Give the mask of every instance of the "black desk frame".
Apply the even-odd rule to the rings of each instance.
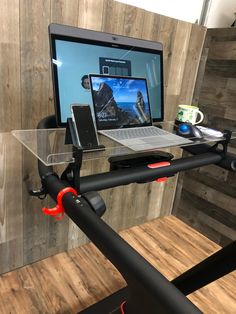
[[[219,149],[209,150],[208,145],[187,146],[183,149],[197,155],[171,161],[170,166],[151,169],[144,165],[134,168],[117,170],[79,178],[79,188],[80,196],[78,197],[71,193],[64,194],[62,201],[65,212],[90,239],[105,256],[110,260],[123,276],[127,283],[127,287],[80,313],[88,314],[99,313],[103,314],[112,313],[121,313],[120,302],[125,299],[124,312],[128,314],[141,313],[177,313],[202,313],[199,309],[185,297],[185,296],[236,269],[236,241],[225,247],[170,282],[153,267],[115,232],[92,210],[90,205],[82,195],[89,191],[96,191],[139,181],[141,176],[147,183],[159,178],[172,176],[180,171],[197,168],[205,165],[214,164],[229,170],[234,170],[236,157],[235,156]],[[51,166],[46,166],[39,160],[38,168],[44,190],[55,200],[59,192],[71,184],[58,178]],[[40,121],[38,129],[56,128],[55,116],[51,116]]]

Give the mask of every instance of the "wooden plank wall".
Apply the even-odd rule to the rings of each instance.
[[[213,166],[203,167],[197,170],[186,172],[183,181],[183,188],[179,206],[174,209],[174,213],[180,218],[187,222],[203,233],[208,237],[218,243],[224,245],[236,239],[236,172],[230,172],[212,165]],[[236,32],[236,28],[228,28],[224,29],[208,29],[203,50],[193,99],[193,103],[197,103],[206,116],[204,121],[214,128],[236,130]],[[228,150],[236,153],[236,140],[233,140]]]
[[[50,22],[54,22],[150,40],[159,41],[164,43],[166,120],[174,119],[176,112],[176,103],[181,102],[191,103],[197,71],[206,30],[202,27],[152,13],[111,0],[40,0],[36,1],[26,0],[1,0],[0,4],[1,30],[0,47],[1,83],[0,132],[8,132],[14,129],[24,129],[35,128],[39,120],[54,111],[50,66],[47,27]],[[35,187],[39,184],[36,159],[13,139],[6,134],[2,134],[0,140],[1,144],[0,161],[0,274],[7,271],[82,244],[87,240],[75,225],[65,218],[61,223],[41,214],[41,208],[49,201],[41,201],[30,197],[27,191],[29,183]],[[134,184],[127,187],[121,187],[102,192],[108,208],[105,218],[115,229],[122,229],[171,212],[177,178],[170,179],[167,183],[139,185]],[[84,173],[108,169],[105,160],[94,163],[84,163]],[[177,149],[176,154],[181,154]]]

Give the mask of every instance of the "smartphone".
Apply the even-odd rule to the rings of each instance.
[[[98,148],[99,144],[96,130],[94,124],[91,112],[90,105],[74,104],[71,107],[72,115],[72,119],[74,124],[77,137],[82,148],[86,150],[92,150]]]

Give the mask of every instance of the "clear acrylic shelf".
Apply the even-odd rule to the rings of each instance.
[[[40,160],[47,166],[74,162],[72,149],[72,145],[65,145],[65,133],[66,129],[62,128],[58,128],[54,129],[44,129],[22,130],[15,130],[11,132],[16,138],[20,142]],[[98,135],[99,142],[105,146],[104,150],[99,151],[83,152],[83,161],[104,158],[121,155],[136,154],[137,152],[102,135]],[[156,147],[156,149],[151,151],[158,150],[169,147],[180,147],[208,143],[218,142],[224,140],[224,137],[220,138],[210,137],[209,136],[202,139],[191,138],[189,143],[178,145],[170,145]],[[174,122],[162,122],[158,123],[163,129],[173,133],[175,133],[174,128]],[[236,132],[233,132],[231,139],[236,138]]]

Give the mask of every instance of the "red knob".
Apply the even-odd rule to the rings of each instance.
[[[63,218],[64,214],[64,208],[62,207],[58,204],[55,207],[51,208],[45,208],[47,207],[42,208],[42,210],[45,215],[49,215],[54,216],[57,220],[61,220]]]
[[[78,195],[76,190],[71,187],[66,187],[59,192],[57,196],[57,203],[58,203],[55,207],[51,208],[45,208],[47,207],[42,208],[42,210],[45,215],[49,215],[54,216],[57,220],[61,220],[63,218],[64,214],[64,208],[62,203],[62,199],[65,194],[68,193],[72,193],[76,195],[76,196]]]

